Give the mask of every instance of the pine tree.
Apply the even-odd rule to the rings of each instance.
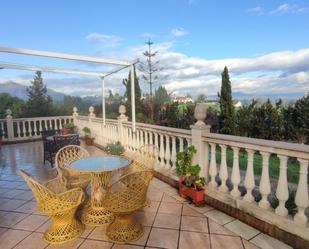
[[[46,116],[51,114],[52,105],[52,101],[51,97],[47,95],[47,90],[46,85],[44,85],[42,76],[40,71],[37,71],[35,76],[33,80],[32,79],[31,84],[27,89],[27,93],[29,98],[27,104],[27,116],[35,117],[38,116]]]
[[[124,96],[126,100],[126,106],[127,112],[126,112],[131,118],[131,74],[132,72],[130,71],[127,79],[123,79],[123,84],[126,88],[125,96]],[[139,85],[139,81],[137,77],[135,68],[134,66],[133,74],[134,72],[135,83],[134,81],[135,89],[135,105],[136,113],[141,113],[142,109],[141,98],[141,90]]]
[[[220,129],[220,133],[227,134],[234,134],[235,126],[235,117],[234,113],[235,111],[234,109],[232,97],[231,82],[230,82],[228,69],[229,68],[225,67],[222,73],[222,81],[221,90],[220,94],[218,93],[220,108],[219,123]]]

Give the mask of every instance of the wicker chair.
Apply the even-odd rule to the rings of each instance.
[[[84,194],[82,189],[78,188],[73,189],[62,192],[61,191],[66,189],[61,186],[60,179],[57,178],[49,182],[44,186],[36,181],[28,174],[20,169],[19,173],[25,180],[28,185],[33,192],[38,206],[38,210],[50,217],[52,222],[50,226],[44,234],[44,239],[47,243],[54,244],[61,244],[73,240],[81,235],[84,230],[84,225],[75,218],[75,214],[78,207],[83,201]]]
[[[69,166],[71,162],[84,158],[89,156],[89,153],[83,148],[79,146],[75,145],[67,145],[59,150],[56,155],[55,160],[56,168],[59,176],[68,189],[79,187],[85,190],[90,181],[90,175],[88,174],[82,174],[70,169]]]
[[[108,188],[106,193],[105,200],[103,204],[106,209],[115,214],[115,219],[107,228],[106,233],[109,239],[115,243],[126,243],[138,240],[143,234],[144,230],[141,224],[137,223],[133,215],[135,211],[145,207],[147,200],[147,192],[149,184],[153,176],[153,170],[145,170],[131,173],[122,177]]]
[[[133,163],[129,166],[125,172],[126,174],[137,171],[144,170],[153,170],[155,166],[157,155],[158,157],[159,152],[158,148],[154,145],[148,144],[140,147],[135,153],[133,157]]]

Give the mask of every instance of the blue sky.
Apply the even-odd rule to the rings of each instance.
[[[159,52],[158,56],[168,78],[163,82],[159,82],[175,93],[195,95],[199,93],[214,94],[220,89],[220,73],[226,64],[230,69],[233,90],[251,94],[267,94],[271,90],[279,95],[294,92],[306,93],[309,89],[309,1],[245,1],[227,1],[178,0],[136,1],[15,1],[2,1],[0,12],[0,46],[16,47],[78,54],[93,55],[116,58],[127,59],[142,57],[143,45],[148,36],[154,41]],[[82,95],[95,94],[99,83],[98,79],[64,75],[44,74],[47,84],[51,88],[72,94]],[[74,68],[97,71],[103,68],[94,65],[68,62],[13,55],[0,54],[0,61],[16,62],[22,64]],[[0,83],[11,79],[24,84],[28,83],[34,73],[28,72],[0,70]],[[113,91],[124,91],[120,81],[128,72],[123,72],[109,79],[108,84]],[[143,89],[147,89],[145,83],[141,82]]]

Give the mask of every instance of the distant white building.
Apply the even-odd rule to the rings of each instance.
[[[234,103],[234,107],[237,108],[243,107],[242,106],[242,105],[241,101],[236,101],[238,102]]]
[[[192,98],[187,96],[176,96],[172,98],[172,102],[188,103],[192,103],[194,102]]]

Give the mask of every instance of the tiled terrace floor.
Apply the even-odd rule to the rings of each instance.
[[[12,248],[29,249],[54,248],[78,248],[82,249],[111,248],[129,248],[133,249],[144,248],[159,248],[222,249],[244,249],[265,248],[291,248],[281,242],[270,237],[217,210],[207,206],[197,208],[178,196],[177,191],[168,185],[156,179],[152,180],[148,195],[152,202],[151,207],[140,211],[136,213],[137,218],[145,227],[145,232],[143,237],[132,245],[116,245],[109,242],[105,235],[106,226],[102,227],[88,227],[80,238],[72,242],[58,246],[47,245],[41,237],[49,224],[48,218],[36,211],[36,204],[30,191],[20,176],[16,174],[16,170],[22,169],[42,180],[47,180],[56,176],[56,172],[48,164],[42,165],[42,142],[27,143],[3,146],[0,152],[0,249]],[[91,154],[104,154],[100,150],[93,147],[86,147]]]

